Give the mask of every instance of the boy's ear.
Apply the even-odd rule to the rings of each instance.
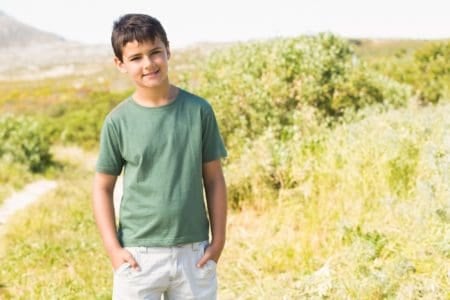
[[[166,50],[167,54],[167,58],[170,59],[171,55],[171,52],[169,47],[167,47]]]
[[[114,62],[119,71],[123,73],[127,73],[127,71],[125,67],[124,68],[124,64],[118,57],[114,57]]]

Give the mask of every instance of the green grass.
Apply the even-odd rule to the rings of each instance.
[[[4,201],[4,200],[14,192],[22,188],[25,184],[29,182],[35,177],[29,171],[26,166],[20,164],[16,164],[4,162],[0,162],[0,206]]]
[[[231,244],[226,265],[235,266],[224,273],[228,298],[258,299],[277,298],[296,299],[300,298],[363,299],[450,299],[450,282],[448,261],[450,257],[450,202],[450,104],[437,107],[403,109],[379,115],[371,115],[360,121],[340,126],[329,132],[312,147],[303,145],[304,137],[295,137],[281,149],[288,153],[287,164],[280,164],[278,169],[266,171],[261,165],[274,166],[270,153],[263,145],[270,145],[270,139],[250,150],[252,161],[245,155],[240,163],[248,162],[246,168],[239,173],[228,172],[229,183],[237,186],[251,180],[254,184],[252,192],[240,194],[246,201],[241,213],[231,221]],[[269,193],[270,189],[262,179],[265,171],[297,183],[291,188]],[[251,201],[260,208],[252,213],[245,205]]]
[[[320,141],[320,147],[313,147],[308,151],[298,152],[290,162],[293,167],[290,174],[298,182],[291,187],[279,190],[275,197],[252,202],[242,202],[240,210],[234,210],[230,213],[227,245],[218,267],[221,299],[450,299],[449,259],[450,255],[450,139],[450,105],[436,107],[406,109],[368,117],[355,123],[342,125],[331,131]],[[59,188],[25,211],[20,213],[7,227],[1,241],[0,298],[5,299],[106,299],[111,297],[111,267],[103,249],[94,223],[90,203],[94,154],[86,155],[76,149],[58,148],[54,157],[65,165],[58,179]],[[254,160],[257,164],[260,153],[255,151]],[[227,180],[231,181],[234,174],[227,172]],[[292,151],[300,149],[298,145],[292,144]]]
[[[23,163],[15,162],[8,158],[0,159],[0,205],[10,196],[15,192],[19,191],[27,184],[39,179],[45,178],[49,179],[53,179],[60,171],[62,167],[59,163],[51,161],[42,169],[37,172],[31,172],[29,166]]]
[[[92,171],[82,162],[88,160],[84,157],[75,163],[65,161],[65,167],[57,180],[59,187],[25,211],[18,213],[14,219],[7,225],[6,232],[2,239],[2,268],[0,272],[0,299],[105,299],[110,298],[110,280],[109,276],[110,269],[94,224],[90,206],[91,199],[90,194]],[[72,150],[67,156],[75,157]]]

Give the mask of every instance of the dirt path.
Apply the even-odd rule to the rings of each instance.
[[[45,180],[40,180],[29,184],[25,186],[25,188],[20,191],[15,193],[8,198],[4,202],[0,207],[0,225],[6,223],[7,219],[16,212],[24,208],[28,205],[38,200],[41,196],[50,191],[56,188],[57,184],[55,181]]]
[[[8,198],[4,202],[0,207],[0,225],[5,224],[8,218],[16,212],[24,208],[28,205],[34,202],[46,193],[49,192],[57,187],[57,183],[54,181],[44,180],[40,180],[29,184],[25,186],[25,188],[20,191],[15,193]],[[116,215],[117,217],[118,215],[122,193],[122,176],[118,177],[118,178],[114,192],[114,203]]]

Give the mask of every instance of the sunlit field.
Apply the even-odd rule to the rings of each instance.
[[[450,54],[449,41],[393,42],[380,49],[367,41],[359,43],[328,34],[322,35],[217,46],[206,49],[194,48],[173,53],[171,76],[173,82],[208,99],[213,106],[230,156],[223,162],[228,189],[229,215],[227,244],[218,266],[219,299],[450,299]],[[26,78],[0,81],[0,137],[0,204],[15,191],[39,178],[52,178],[59,186],[0,226],[0,299],[111,299],[112,270],[96,229],[91,208],[91,193],[99,131],[106,113],[131,92],[131,84],[109,65],[101,63],[89,77],[74,75],[33,80]]]

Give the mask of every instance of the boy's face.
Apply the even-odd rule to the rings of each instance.
[[[153,41],[147,41],[141,44],[136,41],[127,43],[123,48],[123,52],[122,61],[115,57],[114,61],[120,71],[127,74],[134,82],[138,88],[156,88],[168,83],[168,60],[170,56],[170,51],[158,37]]]

